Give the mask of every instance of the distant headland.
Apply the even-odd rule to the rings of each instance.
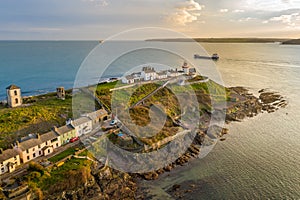
[[[149,41],[166,42],[192,42],[197,41],[195,42],[214,43],[277,43],[275,42],[284,43],[289,41],[292,39],[284,38],[189,38],[191,39],[185,38],[174,38],[170,39],[164,38],[166,39],[149,39],[145,41]]]
[[[290,40],[282,42],[282,44],[287,45],[300,45],[300,39],[293,39],[291,40]]]

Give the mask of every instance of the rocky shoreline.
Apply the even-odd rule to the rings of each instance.
[[[152,172],[141,174],[133,174],[122,172],[106,167],[99,169],[96,167],[92,167],[86,183],[81,187],[74,190],[63,191],[59,194],[51,194],[51,197],[47,197],[47,199],[73,200],[82,199],[82,200],[89,199],[146,199],[145,190],[137,185],[141,180],[149,181],[157,179],[161,175],[166,172],[169,172],[175,168],[184,165],[193,159],[198,158],[201,151],[201,146],[210,145],[210,140],[206,138],[208,134],[216,136],[216,139],[225,140],[224,135],[228,134],[228,129],[214,125],[210,127],[208,123],[204,123],[198,130],[193,142],[184,154],[175,161],[165,167]],[[287,101],[282,96],[275,92],[271,92],[265,89],[259,91],[259,98],[250,93],[247,89],[240,87],[228,88],[240,100],[233,103],[228,103],[226,110],[226,124],[235,121],[240,121],[248,117],[253,117],[261,113],[266,112],[271,113],[287,105]],[[184,198],[187,193],[198,190],[200,187],[198,183],[188,183],[184,185],[175,185],[166,191],[176,198]],[[211,113],[207,112],[201,116],[201,120],[207,120],[211,118]],[[215,110],[220,113],[216,116],[224,114],[224,110]]]
[[[279,109],[287,106],[287,102],[282,96],[275,92],[271,92],[265,89],[259,91],[259,97],[257,97],[252,94],[246,89],[242,87],[234,87],[229,89],[240,97],[245,99],[241,103],[237,103],[227,106],[226,117],[226,124],[235,121],[241,121],[246,118],[250,118],[265,112],[270,113],[274,112]],[[226,140],[223,136],[229,133],[229,129],[216,126],[210,128],[205,126],[198,132],[196,136],[192,145],[188,149],[184,155],[179,158],[173,163],[162,169],[144,174],[139,174],[139,177],[145,180],[154,180],[158,178],[160,174],[170,171],[177,166],[181,166],[187,163],[192,159],[197,158],[200,152],[200,148],[204,141],[205,136],[207,135],[209,131],[213,131],[213,134],[218,136],[221,141]],[[192,191],[193,187],[196,191],[197,184],[189,184],[192,186],[190,188],[186,188],[185,186],[180,189],[181,185],[175,185],[170,189],[166,192],[173,194],[175,198],[181,198],[185,196],[186,191]],[[137,191],[138,199],[144,199],[143,193],[144,193],[141,189]]]

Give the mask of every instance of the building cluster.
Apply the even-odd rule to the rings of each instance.
[[[177,68],[175,69],[166,70],[162,71],[156,71],[153,67],[147,66],[149,67],[143,67],[141,72],[136,72],[126,76],[122,77],[122,83],[127,84],[132,84],[145,81],[149,81],[165,79],[175,77],[182,75],[194,76],[197,73],[195,68],[190,67],[187,63],[188,62],[184,62],[183,66],[178,70]]]
[[[12,148],[4,151],[0,148],[0,175],[8,172],[12,172],[22,163],[26,163],[34,159],[42,156],[46,156],[52,153],[57,148],[67,143],[72,139],[89,133],[102,121],[107,120],[108,114],[103,108],[74,120],[71,119],[67,121],[65,126],[59,127],[53,127],[52,130],[47,133],[43,134],[30,134],[26,137],[21,138],[17,140],[13,145],[12,143]]]

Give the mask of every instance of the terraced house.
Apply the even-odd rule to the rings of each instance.
[[[16,149],[20,156],[21,161],[24,163],[28,162],[38,157],[42,156],[46,156],[50,154],[54,151],[54,149],[59,147],[61,146],[60,137],[56,132],[52,131],[49,132],[41,135],[39,134],[31,134],[27,137],[22,138],[16,142],[14,149]]]
[[[76,137],[76,132],[75,128],[70,125],[64,125],[66,126],[58,127],[60,128],[54,127],[53,129],[59,136],[61,145],[66,144],[71,140],[69,139]]]
[[[92,124],[93,128],[97,126],[102,122],[108,119],[108,114],[106,110],[105,109],[101,109],[96,111],[95,111],[91,113],[87,114],[87,118],[88,117],[92,120]]]
[[[1,148],[0,151],[0,175],[1,175],[7,172],[13,172],[16,168],[16,167],[20,165],[20,159],[19,155],[17,151],[13,149],[8,149],[4,151]]]
[[[66,125],[70,125],[74,127],[76,131],[76,136],[81,136],[83,135],[91,132],[93,127],[92,124],[92,120],[88,117],[80,117],[80,118],[73,120],[72,119],[68,120]]]

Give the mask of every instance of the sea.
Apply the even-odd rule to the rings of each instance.
[[[143,181],[139,184],[144,186],[150,199],[177,199],[165,191],[176,185],[185,185],[191,182],[198,184],[195,191],[187,191],[186,199],[300,199],[300,102],[300,46],[283,45],[270,43],[262,44],[241,43],[237,44],[225,43],[201,43],[202,48],[210,55],[217,52],[221,59],[213,63],[220,79],[216,80],[229,87],[236,86],[243,86],[257,96],[260,89],[278,92],[287,100],[288,106],[273,113],[262,113],[255,117],[245,119],[241,122],[237,122],[226,125],[229,129],[229,134],[225,136],[227,140],[218,142],[210,153],[205,158],[195,159],[189,163],[163,175],[155,181]],[[21,87],[23,96],[35,95],[55,91],[55,87],[62,86],[72,88],[78,73],[79,68],[87,63],[86,59],[100,43],[96,41],[0,41],[0,99],[5,99],[5,88],[12,83]],[[107,78],[111,76],[119,77],[125,65],[125,61],[129,66],[135,60],[144,60],[151,55],[156,57],[156,65],[160,59],[170,60],[173,56],[161,54],[157,55],[149,50],[121,58],[119,62],[112,63],[118,68],[109,70],[106,76],[95,79]],[[184,47],[190,56],[187,60],[192,60],[197,65],[202,66],[209,61],[193,60],[194,49],[189,48],[189,43],[175,44]],[[178,66],[183,62],[182,58],[175,57],[169,65]],[[171,44],[160,42],[155,44],[162,46]]]

